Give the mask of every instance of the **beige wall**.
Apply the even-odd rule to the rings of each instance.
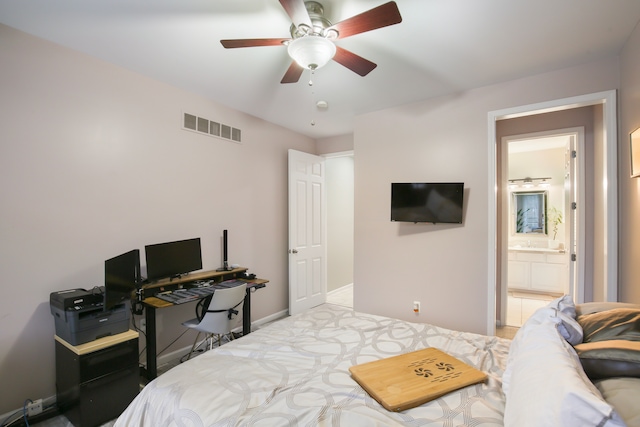
[[[488,258],[487,247],[496,236],[488,236],[489,161],[488,140],[488,112],[524,105],[618,88],[619,70],[617,57],[611,59],[464,92],[454,95],[389,109],[361,116],[356,119],[354,137],[355,165],[355,238],[354,305],[357,310],[435,324],[454,329],[484,333],[487,327]],[[464,225],[393,224],[389,219],[390,183],[397,181],[465,181]],[[417,316],[411,311],[414,299],[422,302],[422,313]]]
[[[619,291],[620,301],[640,303],[640,270],[639,266],[640,254],[640,184],[640,178],[630,178],[629,141],[629,134],[640,127],[640,28],[636,27],[621,54],[621,72],[620,109],[620,134],[618,150],[619,184],[619,218],[621,231],[619,235]]]
[[[19,408],[25,400],[55,396],[53,322],[49,306],[49,294],[54,291],[103,285],[103,260],[135,248],[141,249],[144,265],[144,245],[201,236],[204,269],[213,269],[222,265],[220,239],[224,228],[229,230],[229,262],[244,265],[261,277],[271,279],[268,287],[254,294],[253,319],[260,319],[288,308],[287,241],[287,148],[314,153],[316,141],[213,102],[0,25],[0,51],[3,55],[0,70],[0,195],[2,212],[0,226],[0,267],[3,296],[0,300],[0,384],[0,414]],[[181,130],[181,115],[184,110],[242,129],[242,145]],[[185,330],[179,323],[194,316],[192,304],[163,310],[158,318],[159,350],[163,349]],[[188,334],[162,354],[189,345],[194,336]]]
[[[321,154],[336,153],[352,151],[353,149],[353,134],[348,134],[346,135],[341,135],[332,137],[322,138],[317,141],[317,154]]]

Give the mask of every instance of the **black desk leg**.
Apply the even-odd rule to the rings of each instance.
[[[248,335],[251,331],[251,288],[247,287],[246,294],[244,299],[243,314],[243,336]]]
[[[156,354],[157,350],[156,333],[156,308],[148,305],[145,308],[146,330],[146,358],[147,362],[146,371],[147,379],[150,381],[156,378],[157,374],[157,363]]]

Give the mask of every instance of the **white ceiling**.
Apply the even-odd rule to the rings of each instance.
[[[315,73],[313,88],[308,85],[310,75],[306,71],[298,83],[284,85],[279,83],[290,63],[285,47],[259,47],[227,50],[220,45],[220,39],[289,37],[290,19],[276,0],[0,0],[0,22],[13,27],[209,98],[217,102],[313,137],[320,138],[351,133],[355,115],[548,71],[585,63],[617,54],[640,19],[640,0],[396,0],[403,23],[339,40],[337,44],[379,65],[364,78],[333,61]],[[330,21],[335,23],[383,4],[388,0],[320,0]],[[328,111],[318,111],[315,106],[317,100],[325,100],[330,105]]]

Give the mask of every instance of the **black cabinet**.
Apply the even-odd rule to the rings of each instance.
[[[56,387],[58,408],[75,427],[89,427],[98,426],[110,420],[117,418],[139,392],[138,341],[138,332],[129,331],[80,345],[74,346],[57,336],[55,337],[56,355]]]

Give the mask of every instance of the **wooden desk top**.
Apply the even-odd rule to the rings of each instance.
[[[249,269],[244,267],[239,267],[234,269],[225,271],[220,271],[214,270],[193,272],[176,279],[164,279],[148,284],[142,286],[142,289],[149,289],[160,288],[168,286],[173,286],[185,283],[193,282],[198,280],[215,279],[215,278],[227,275],[232,275],[244,272]]]
[[[178,279],[171,280],[166,279],[141,287],[144,289],[154,289],[168,287],[181,287],[178,285],[194,282],[199,280],[203,280],[221,278],[228,275],[233,276],[236,274],[247,271],[249,269],[242,267],[226,271],[204,271],[190,274]],[[142,302],[146,305],[156,308],[164,308],[174,306],[175,304],[161,299],[154,296],[146,297]],[[247,282],[248,287],[256,286],[257,287],[263,287],[269,280],[257,278],[255,279],[249,279],[239,278],[236,280],[241,280]]]

